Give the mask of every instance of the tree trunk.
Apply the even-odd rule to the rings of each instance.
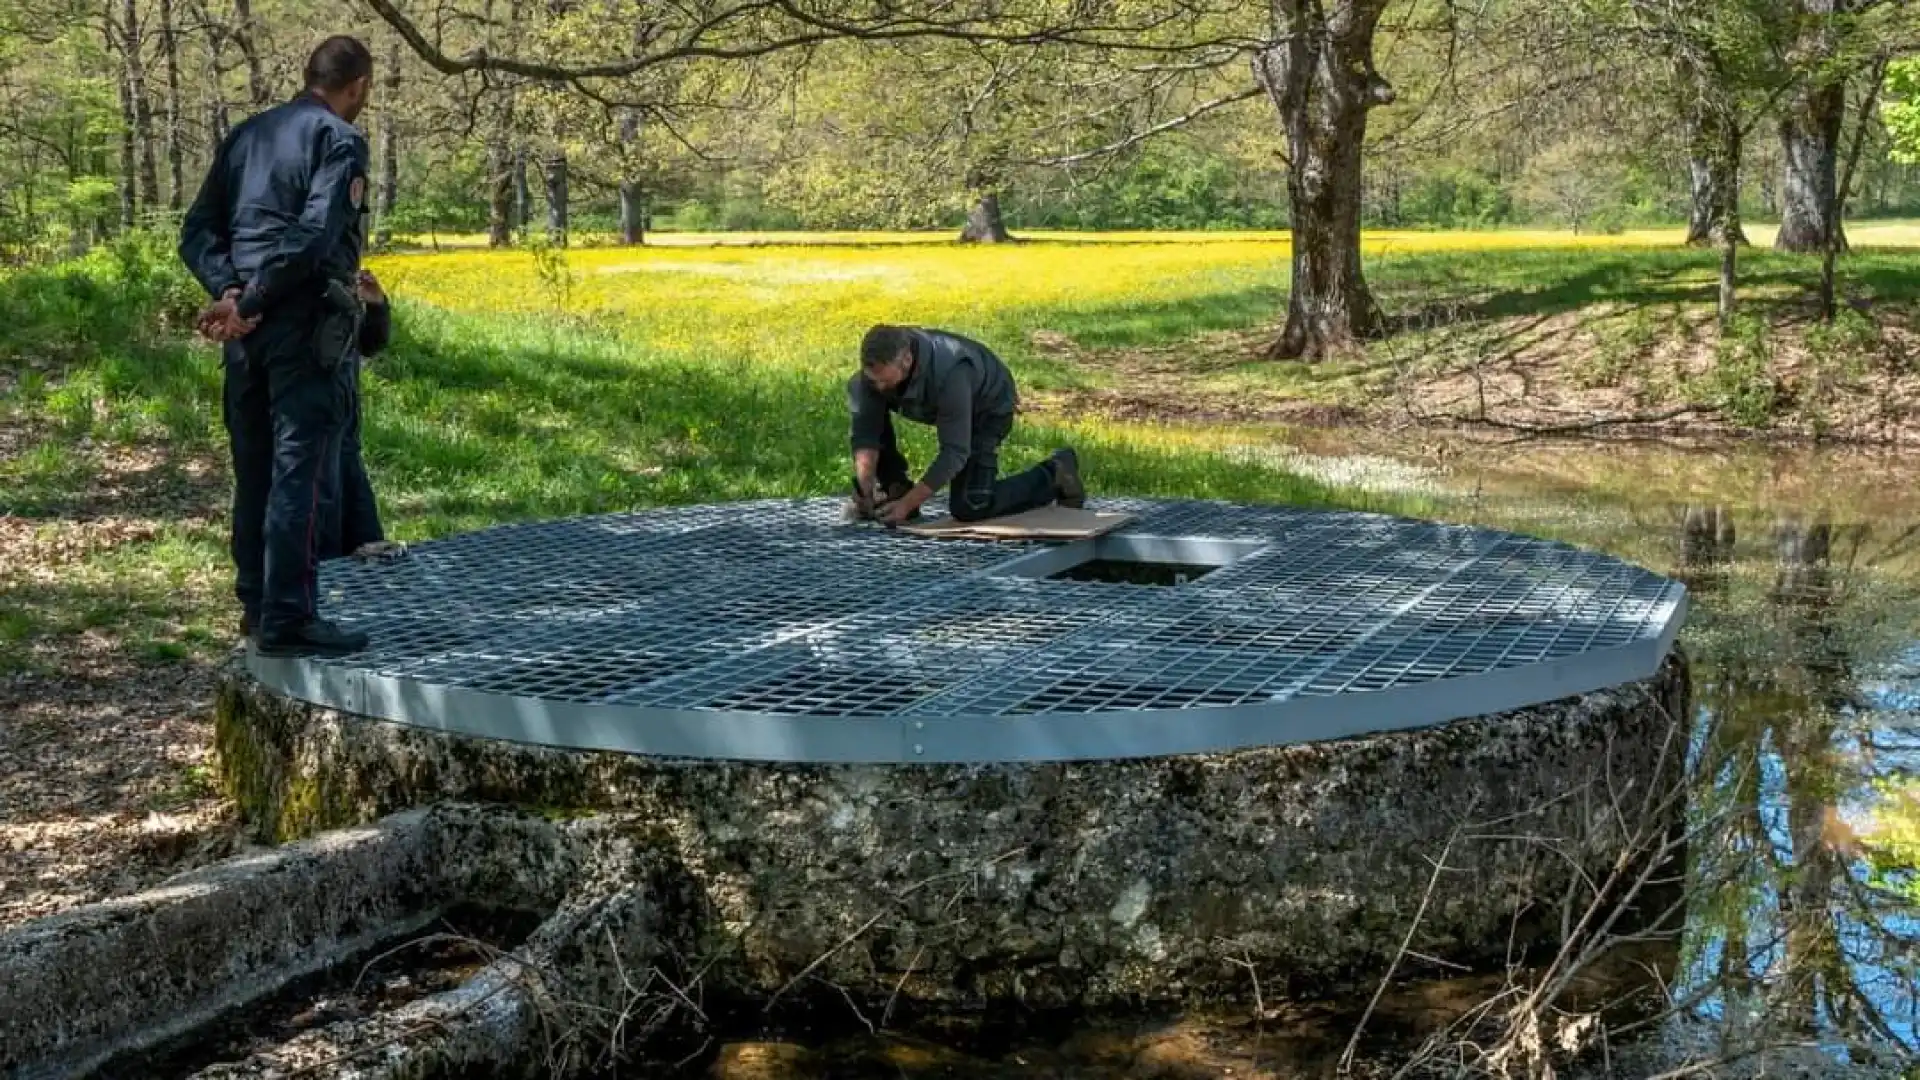
[[[1691,196],[1687,246],[1718,247],[1724,239],[1727,206],[1738,201],[1738,161],[1728,162],[1724,154],[1726,120],[1713,108],[1696,108],[1688,119],[1689,169]],[[1745,246],[1750,242],[1742,231],[1735,231],[1735,243]]]
[[[494,139],[487,143],[488,211],[489,246],[496,248],[510,246],[514,221],[512,156],[504,140]]]
[[[178,48],[172,0],[160,0],[161,46],[166,86],[165,113],[165,152],[168,170],[168,207],[176,213],[183,209],[184,167],[182,141],[181,87],[179,77]]]
[[[135,225],[138,207],[137,203],[136,124],[131,85],[126,68],[123,64],[117,80],[122,125],[120,145],[120,180],[119,189],[121,209],[120,224],[123,229],[131,229]],[[108,42],[110,50],[114,44],[111,18],[109,18]]]
[[[137,0],[123,0],[122,8],[124,57],[129,96],[133,105],[134,139],[138,153],[139,204],[147,209],[157,206],[160,201],[151,105],[147,90],[143,58],[144,40],[140,24]]]
[[[568,162],[564,153],[556,152],[549,155],[543,163],[543,169],[548,210],[547,227],[549,241],[556,246],[565,247],[568,242]]]
[[[623,151],[622,155],[630,176],[622,180],[619,189],[619,204],[621,243],[628,246],[637,246],[645,243],[644,199],[641,184],[631,176],[633,169],[632,159],[637,150],[641,127],[638,111],[628,110],[622,118],[620,135]]]
[[[1806,87],[1788,98],[1778,126],[1783,157],[1781,222],[1774,246],[1777,251],[1816,252],[1824,250],[1839,230],[1836,204],[1838,152],[1845,107],[1844,83]],[[1843,233],[1838,241],[1844,250]]]
[[[1394,90],[1374,69],[1371,53],[1374,31],[1388,0],[1351,0],[1326,12],[1313,0],[1272,0],[1276,44],[1254,55],[1254,75],[1275,106],[1288,143],[1288,180],[1293,252],[1288,318],[1282,337],[1270,350],[1271,358],[1317,360],[1348,349],[1384,330],[1384,318],[1365,281],[1360,251],[1362,152],[1370,109],[1393,102]]]
[[[251,0],[233,0],[236,21],[232,37],[243,55],[247,66],[250,98],[253,108],[257,110],[267,107],[270,96],[258,50],[255,43],[251,10]]]
[[[1868,84],[1863,95],[1853,139],[1839,177],[1834,204],[1834,217],[1837,222],[1843,220],[1853,182],[1872,117],[1886,74],[1888,59],[1883,56],[1875,59],[1868,75]],[[1820,297],[1823,318],[1831,323],[1837,314],[1835,274],[1837,257],[1845,240],[1841,231],[1837,229],[1829,235],[1829,241],[1823,250]]]
[[[641,187],[636,181],[623,181],[619,188],[621,241],[624,245],[633,246],[645,245],[644,198]]]
[[[1683,509],[1678,576],[1695,595],[1702,596],[1721,591],[1725,587],[1728,568],[1734,558],[1737,545],[1736,523],[1729,507],[1714,505],[1690,505]]]
[[[227,108],[223,102],[213,101],[207,104],[207,120],[209,137],[207,151],[209,161],[216,155],[220,144],[224,139],[228,129],[227,122]]]
[[[965,243],[1008,243],[1014,240],[1005,226],[997,194],[990,191],[980,195],[968,216],[967,222],[959,236],[959,241]]]
[[[1835,706],[1856,696],[1846,652],[1835,640],[1831,559],[1832,525],[1782,515],[1775,523],[1776,582],[1768,599],[1785,626],[1788,686],[1791,699],[1774,728],[1771,744],[1779,748],[1786,796],[1786,821],[1792,861],[1779,895],[1785,950],[1774,997],[1775,1016],[1797,1033],[1811,1033],[1819,1027],[1820,999],[1845,1000],[1838,990],[1847,978],[1834,915],[1835,885],[1844,879],[1844,854],[1830,828],[1839,763],[1834,746]]]
[[[397,200],[398,170],[399,117],[401,112],[401,45],[397,37],[390,45],[386,66],[385,87],[385,105],[381,121],[381,160],[375,208],[377,227],[373,240],[375,247],[385,247],[391,242],[392,218]]]
[[[1781,221],[1774,246],[1777,251],[1821,252],[1833,241],[1845,246],[1837,216],[1836,189],[1840,136],[1846,110],[1845,78],[1828,71],[1838,47],[1836,17],[1849,9],[1849,0],[1797,0],[1799,30],[1792,49],[1794,64],[1806,73],[1782,102],[1777,126],[1782,154]]]
[[[213,24],[206,10],[197,5],[196,15],[203,26],[207,63],[207,123],[208,127],[207,160],[212,161],[228,131],[228,107],[224,92],[224,68],[223,59],[225,34]]]
[[[528,155],[526,149],[522,148],[515,152],[512,171],[512,179],[515,200],[514,224],[516,228],[526,228],[530,226],[531,218],[531,196],[528,175]]]
[[[1723,331],[1730,328],[1737,309],[1737,270],[1738,250],[1743,238],[1738,195],[1740,166],[1743,138],[1737,126],[1729,122],[1722,129],[1723,145],[1721,165],[1729,177],[1729,183],[1721,192],[1722,202],[1720,214],[1726,225],[1720,238],[1722,255],[1719,280],[1718,311],[1719,325]]]

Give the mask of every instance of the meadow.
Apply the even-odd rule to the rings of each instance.
[[[1420,497],[1339,489],[1296,473],[1275,429],[1151,409],[1140,415],[1093,406],[1128,393],[1157,403],[1352,393],[1377,357],[1315,367],[1259,359],[1283,312],[1289,245],[1275,233],[1055,235],[1012,247],[961,247],[927,234],[662,236],[645,248],[395,250],[370,262],[396,301],[395,345],[371,363],[365,380],[366,452],[391,535],[410,542],[500,522],[690,502],[842,494],[848,483],[844,389],[866,326],[879,320],[939,325],[982,338],[1009,360],[1031,405],[1003,459],[1012,467],[1065,443],[1079,447],[1092,491],[1339,505],[1422,513]],[[1,877],[35,884],[0,893],[0,923],[97,896],[222,842],[226,805],[207,784],[206,705],[211,672],[236,641],[226,545],[227,472],[217,351],[188,333],[202,296],[176,265],[169,237],[143,237],[67,263],[0,274],[0,636],[0,708],[13,721],[0,740],[0,800],[19,808],[0,820]],[[1486,318],[1531,318],[1613,304],[1699,304],[1712,278],[1715,254],[1679,249],[1675,232],[1588,236],[1518,231],[1369,234],[1370,276],[1390,312],[1469,302]],[[1848,280],[1875,295],[1910,296],[1912,225],[1860,225]],[[1754,252],[1743,258],[1757,294],[1803,295],[1809,262]],[[1416,350],[1428,331],[1415,327],[1385,347]],[[908,431],[909,453],[925,461],[931,433]],[[1157,357],[1152,376],[1114,357]]]
[[[686,502],[837,493],[846,489],[844,386],[865,327],[881,320],[943,326],[984,339],[1011,363],[1034,410],[1023,422],[1006,454],[1010,465],[1068,442],[1080,448],[1095,492],[1377,505],[1368,495],[1331,490],[1245,451],[1273,433],[1159,417],[1128,420],[1071,404],[1129,390],[1233,400],[1362,385],[1369,361],[1319,366],[1265,363],[1257,355],[1283,310],[1288,247],[1283,234],[1197,233],[1058,236],[1012,247],[958,247],[918,234],[823,235],[817,234],[681,236],[649,248],[403,251],[370,261],[396,300],[397,342],[366,374],[367,454],[393,534],[410,541],[502,521]],[[224,595],[224,454],[217,353],[184,333],[200,295],[173,263],[166,238],[147,238],[56,267],[17,271],[0,280],[10,318],[0,329],[0,498],[9,552],[64,551],[60,574],[35,576],[35,557],[9,558],[4,580],[16,598],[0,616],[1,667],[57,669],[63,641],[104,625],[152,659],[207,658],[226,647],[234,607]],[[1682,250],[1670,230],[1597,236],[1514,231],[1369,233],[1370,277],[1389,310],[1406,311],[1446,296],[1491,316],[1535,315],[1599,304],[1696,300],[1712,279],[1714,253]],[[1903,244],[1920,243],[1920,227],[1897,223],[1857,225],[1849,273],[1880,292],[1913,288]],[[1744,257],[1755,290],[1803,290],[1807,262],[1755,252]],[[1109,353],[1157,349],[1174,359],[1157,384],[1123,365],[1083,362]],[[1241,352],[1182,368],[1183,348],[1210,335],[1236,335]],[[137,520],[133,538],[76,548],[69,534]],[[931,438],[909,431],[910,452],[924,461]],[[1417,332],[1390,347],[1418,349]]]

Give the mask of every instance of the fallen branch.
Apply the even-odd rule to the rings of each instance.
[[[831,948],[817,957],[771,996],[763,1009],[763,1013],[770,1012],[783,996],[791,989],[809,976],[818,968],[847,946],[857,940],[880,921],[887,913],[881,912],[875,914],[857,929],[852,932]]]
[[[1686,1077],[1696,1076],[1713,1072],[1725,1066],[1775,1050],[1815,1048],[1821,1044],[1811,1039],[1790,1042],[1762,1045],[1707,1061],[1694,1062],[1648,1077],[1647,1080],[1681,1080]]]
[[[1446,868],[1446,862],[1464,826],[1463,822],[1455,825],[1446,842],[1439,857],[1433,864],[1433,869],[1419,905],[1407,929],[1396,955],[1379,982],[1373,995],[1356,1026],[1340,1059],[1337,1071],[1344,1075],[1350,1073],[1358,1051],[1359,1042],[1364,1030],[1396,972],[1399,965],[1410,949],[1412,940],[1429,906],[1440,876]]]
[[[1698,405],[1686,405],[1660,412],[1604,416],[1581,421],[1553,424],[1533,424],[1499,419],[1491,416],[1459,416],[1448,414],[1430,414],[1415,418],[1425,422],[1437,422],[1467,426],[1481,426],[1517,432],[1524,438],[1571,434],[1619,426],[1637,426],[1661,423],[1705,412],[1705,407]]]
[[[1252,962],[1250,950],[1243,946],[1241,959],[1227,958],[1228,963],[1244,968],[1249,972],[1255,999],[1256,1032],[1261,1029],[1266,1015],[1263,993],[1258,977],[1256,965]]]

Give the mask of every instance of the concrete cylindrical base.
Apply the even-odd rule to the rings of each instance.
[[[1395,955],[1425,901],[1411,950],[1471,967],[1504,961],[1516,947],[1552,943],[1564,904],[1591,900],[1581,878],[1603,882],[1650,813],[1677,816],[1688,694],[1686,663],[1676,653],[1653,679],[1536,708],[1398,733],[1219,755],[1129,761],[963,766],[790,765],[659,759],[480,740],[321,709],[263,688],[238,663],[228,671],[218,708],[222,776],[263,838],[286,840],[443,799],[502,801],[560,816],[611,814],[645,833],[650,876],[666,865],[693,902],[679,933],[714,984],[763,996],[826,985],[866,999],[1094,1007],[1157,1001],[1251,1000],[1253,972],[1268,996],[1371,983]]]

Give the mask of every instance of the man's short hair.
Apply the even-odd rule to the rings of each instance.
[[[353,36],[337,35],[327,39],[314,49],[307,62],[304,75],[307,89],[333,93],[343,90],[358,80],[371,74],[373,67],[373,56],[365,44]]]
[[[893,362],[910,347],[911,338],[905,328],[888,325],[875,325],[867,332],[861,345],[861,362],[863,370]]]

